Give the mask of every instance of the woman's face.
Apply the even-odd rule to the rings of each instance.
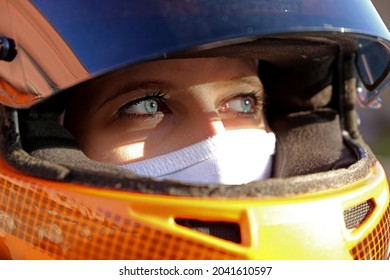
[[[263,86],[257,74],[257,70],[253,60],[225,58],[196,58],[153,61],[137,65],[111,80],[99,83],[71,100],[65,114],[64,126],[74,135],[81,148],[87,156],[95,160],[116,164],[124,164],[160,155],[180,149],[227,130],[250,128],[265,129],[262,110]]]

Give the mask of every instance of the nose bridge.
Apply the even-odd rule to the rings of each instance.
[[[204,111],[199,115],[198,128],[199,129],[205,134],[210,137],[222,132],[226,130],[221,119],[216,110],[212,111]]]
[[[211,137],[225,130],[223,123],[218,113],[217,108],[213,99],[212,100],[212,95],[206,97],[203,92],[203,94],[193,94],[190,109],[190,116],[192,124],[191,127],[197,134],[203,138]]]

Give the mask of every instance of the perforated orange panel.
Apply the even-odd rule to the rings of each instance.
[[[12,184],[8,179],[0,178],[0,236],[10,235],[20,241],[20,245],[31,247],[31,250],[37,250],[49,258],[58,259],[243,259],[243,256],[236,255],[202,243],[168,232],[120,216],[110,217],[110,213],[105,213],[103,207],[99,210],[74,201],[56,192],[50,192],[30,182],[20,181],[20,185]]]
[[[387,259],[388,258],[390,242],[390,206],[388,206],[386,211],[384,215],[378,224],[371,233],[356,246],[351,250],[351,254],[355,260],[362,260],[366,259],[379,260]]]

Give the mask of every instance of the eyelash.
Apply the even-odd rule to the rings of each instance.
[[[139,104],[143,101],[151,99],[156,99],[166,106],[166,101],[164,97],[166,94],[166,92],[160,91],[156,91],[154,92],[145,93],[147,94],[145,96],[134,100],[127,103],[120,108],[118,110],[115,114],[113,118],[118,119],[122,117],[133,118],[141,117],[142,118],[149,118],[154,116],[157,114],[130,114],[126,113],[126,110],[132,106],[138,105]]]

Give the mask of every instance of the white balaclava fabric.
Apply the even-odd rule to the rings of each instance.
[[[271,172],[272,159],[275,149],[275,145],[276,139],[273,133],[257,129],[243,129],[241,130],[229,130],[218,134],[202,141],[176,151],[148,159],[122,165],[123,167],[136,173],[142,176],[153,177],[160,180],[167,179],[190,183],[223,184],[231,185],[244,184],[253,181],[264,179],[269,177]]]

